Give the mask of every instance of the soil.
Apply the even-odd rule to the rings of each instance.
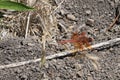
[[[96,70],[88,59],[75,59],[75,57],[71,57],[67,56],[50,60],[47,60],[43,68],[41,70],[40,68],[40,64],[39,62],[35,63],[32,63],[16,67],[0,69],[0,80],[120,80],[120,52],[119,54],[120,49],[120,45],[118,43],[117,45],[113,45],[109,47],[104,47],[106,48],[92,50],[88,51],[89,54],[93,54],[99,57],[100,58],[99,62],[100,66],[99,70]],[[106,41],[117,38],[120,38],[120,26],[115,24],[111,31],[105,31],[109,26],[112,22],[115,17],[115,8],[116,6],[119,2],[119,0],[65,0],[65,1],[57,12],[57,16],[58,22],[68,28],[71,26],[73,26],[79,30],[80,32],[84,31],[90,36],[94,38],[94,40],[92,44],[94,44]],[[17,37],[4,39],[0,42],[0,65],[5,65],[17,62],[28,61],[26,60],[36,59],[41,57],[41,45],[39,41],[35,38],[30,36],[26,39],[25,39],[21,37]],[[57,53],[61,51],[60,47],[48,46],[47,47],[46,52],[46,56],[52,55]],[[56,4],[58,4],[63,0],[55,0]],[[72,15],[72,17],[67,17],[68,14]],[[62,28],[61,33],[65,32]]]

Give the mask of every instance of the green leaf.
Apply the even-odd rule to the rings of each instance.
[[[0,1],[0,9],[5,9],[10,10],[21,11],[32,10],[34,9],[21,3],[19,3],[11,1],[2,1],[4,0]]]
[[[0,0],[1,1],[11,1],[9,0]]]

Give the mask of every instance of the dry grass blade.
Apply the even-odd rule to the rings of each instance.
[[[46,37],[46,35],[43,35],[42,38],[42,55],[41,59],[40,68],[42,68],[45,63],[46,60],[45,57],[46,54],[45,49]]]
[[[25,38],[27,38],[27,35],[30,23],[30,18],[31,12],[28,12],[27,21],[27,23],[25,33]]]
[[[42,55],[40,63],[41,61],[40,66],[40,68],[42,68],[46,61],[45,54],[46,54],[44,49],[42,49]]]
[[[94,55],[90,54],[86,53],[88,54],[85,54],[85,58],[86,56],[90,61],[91,59],[91,62],[96,70],[98,70],[99,69],[99,65],[98,61],[100,58]]]
[[[93,65],[96,70],[99,70],[99,65],[101,65],[97,62],[99,61],[91,60],[92,65]]]
[[[90,54],[86,54],[86,57],[92,60],[99,60],[100,58],[94,55]]]
[[[48,0],[43,0],[45,1],[40,1],[41,5],[40,3],[41,6],[38,11],[39,12],[39,16],[42,26],[41,25],[43,33],[42,38],[42,53],[41,62],[41,66],[42,68],[46,60],[45,59],[46,55],[45,57],[46,53],[45,54],[46,47],[45,49],[46,42],[50,42],[48,43],[53,42],[54,42],[56,41],[51,38],[55,36],[53,35],[56,34],[56,27],[57,25],[55,17],[52,13],[51,15],[52,10],[52,6],[53,5],[49,4]]]
[[[38,2],[37,12],[39,15],[40,22],[41,26],[39,26],[43,28],[41,28],[42,30],[42,35],[43,33],[42,38],[42,51],[41,60],[40,67],[42,68],[45,63],[46,59],[45,60],[46,54],[46,50],[45,52],[46,49],[45,44],[46,46],[46,42],[52,41],[53,33],[54,32],[50,29],[55,29],[55,22],[54,18],[55,16],[51,14],[52,10],[52,6],[49,2],[49,0],[39,0],[39,3],[38,0],[35,0],[34,3]],[[35,4],[32,4],[32,0],[27,2],[30,4],[28,5],[32,5],[31,6]]]

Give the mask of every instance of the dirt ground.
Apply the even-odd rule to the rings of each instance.
[[[49,60],[47,60],[43,68],[41,70],[40,67],[39,68],[40,64],[39,62],[35,63],[32,63],[16,67],[10,68],[0,69],[0,80],[120,80],[120,43],[119,43],[115,45],[112,45],[109,47],[104,46],[104,48],[98,49],[96,49],[88,51],[89,54],[93,54],[99,57],[100,58],[99,62],[100,66],[100,70],[95,70],[93,66],[88,59],[76,59],[73,57],[68,57],[68,56],[60,58]],[[58,23],[61,29],[61,24],[67,28],[71,26],[73,26],[77,28],[79,32],[85,31],[88,35],[94,38],[94,41],[91,43],[94,44],[106,41],[117,38],[120,38],[120,26],[115,24],[111,31],[107,32],[105,31],[109,26],[115,17],[115,9],[116,5],[120,3],[120,1],[118,0],[65,0],[65,2],[64,2],[59,10],[57,10],[57,17]],[[3,39],[0,43],[0,65],[5,65],[17,62],[25,61],[33,59],[36,59],[41,57],[41,45],[37,39],[33,37],[30,36],[26,39],[25,39],[21,37],[16,37],[5,39]],[[47,56],[58,53],[58,52],[62,51],[58,45],[58,47],[52,46],[47,46],[46,53]],[[58,4],[63,0],[55,0],[56,4]],[[72,18],[67,16],[72,14]],[[61,33],[65,32],[62,28]],[[67,38],[65,34],[64,39],[68,39]]]

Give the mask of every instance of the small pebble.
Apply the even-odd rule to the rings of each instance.
[[[34,46],[36,44],[31,43],[27,43],[28,46]]]
[[[79,71],[76,73],[77,77],[82,77],[83,75],[82,71]]]
[[[43,72],[43,77],[44,79],[42,80],[49,80],[48,76],[44,73]]]
[[[87,8],[87,6],[85,5],[83,5],[83,9]]]
[[[19,74],[20,73],[23,71],[20,69],[15,69],[15,73]]]
[[[91,10],[87,10],[84,12],[88,15],[92,14],[91,13]]]
[[[118,63],[119,68],[120,67],[120,63]]]
[[[94,50],[93,53],[97,53],[98,51],[99,50]]]
[[[120,0],[115,0],[115,3],[118,3],[119,1]]]
[[[67,13],[63,10],[60,10],[61,14],[61,15],[65,15]]]
[[[75,16],[71,14],[67,14],[67,17],[69,20],[76,21],[76,17]]]
[[[110,3],[113,8],[115,4],[113,3],[115,2],[110,1],[109,3]]]
[[[46,63],[44,64],[45,68],[48,68],[50,66],[48,65],[50,64]]]
[[[115,49],[111,48],[110,47],[110,51],[113,51]]]
[[[98,0],[98,2],[102,2],[101,3],[105,1],[103,0]]]
[[[91,77],[93,76],[89,76],[87,77],[88,79],[86,80],[95,80]]]
[[[27,75],[22,75],[21,77],[20,75],[20,80],[27,80],[28,76],[27,78]]]
[[[46,78],[47,79],[42,79],[45,80],[50,80]]]
[[[95,22],[95,20],[88,18],[86,22],[86,26],[87,25],[92,27]]]
[[[82,69],[81,64],[76,63],[75,66],[76,70],[81,70]]]
[[[56,79],[54,80],[61,80],[60,77],[56,77]]]

